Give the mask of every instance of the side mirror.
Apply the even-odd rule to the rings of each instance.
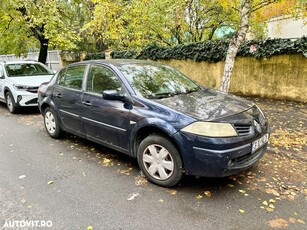
[[[116,100],[125,102],[131,104],[133,104],[133,100],[128,96],[124,94],[120,94],[117,90],[106,90],[104,91],[103,92],[103,98],[107,100]]]

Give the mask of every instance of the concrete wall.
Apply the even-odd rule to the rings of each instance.
[[[300,54],[293,54],[291,55],[279,55],[264,59],[256,59],[249,57],[237,57],[232,78],[230,85],[230,92],[237,95],[257,96],[280,99],[288,99],[298,101],[307,102],[307,58]],[[218,89],[223,71],[224,63],[222,62],[215,63],[201,62],[197,62],[190,60],[160,60],[160,62],[167,64],[176,68],[201,84],[210,87]]]

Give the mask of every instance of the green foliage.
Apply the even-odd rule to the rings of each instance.
[[[13,1],[9,0],[1,0],[0,15],[0,52],[5,53],[14,53],[18,55],[25,53],[32,49],[37,49],[43,45],[46,45],[52,48],[65,49],[71,49],[75,47],[75,43],[79,40],[79,38],[74,26],[72,18],[74,18],[71,7],[74,1],[62,0],[51,0],[47,1],[39,0],[17,0]]]
[[[85,58],[83,59],[86,60],[92,60],[101,59],[105,59],[105,54],[104,52],[100,52],[98,53],[90,53],[86,54]]]
[[[164,60],[171,59],[175,59],[179,60],[190,59],[197,61],[217,62],[225,60],[226,53],[228,48],[229,42],[224,40],[213,40],[204,42],[192,43],[185,45],[179,45],[171,47],[160,46],[156,43],[148,45],[142,50],[139,53],[135,51],[113,51],[111,54],[112,58],[117,59],[147,59],[156,60],[160,59]],[[300,39],[295,40],[287,39],[278,39],[256,40],[247,41],[239,48],[238,56],[250,56],[256,58],[267,58],[274,55],[302,53],[307,57],[307,37],[303,37]]]

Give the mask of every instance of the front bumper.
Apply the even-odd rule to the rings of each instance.
[[[269,131],[265,129],[263,133],[250,137],[219,138],[209,138],[201,137],[184,133],[177,133],[181,136],[180,147],[184,164],[185,173],[189,175],[212,177],[223,177],[235,174],[249,168],[257,162],[258,162],[265,152],[267,147],[267,143],[257,150],[252,153],[252,143],[266,134]]]
[[[38,106],[38,99],[37,94],[32,94],[33,93],[29,94],[21,94],[17,95],[14,99],[16,104],[19,106],[23,107],[32,106]]]

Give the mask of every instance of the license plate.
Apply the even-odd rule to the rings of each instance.
[[[268,142],[268,138],[269,136],[270,135],[266,134],[264,136],[257,140],[252,143],[252,153],[254,153],[256,151]]]

